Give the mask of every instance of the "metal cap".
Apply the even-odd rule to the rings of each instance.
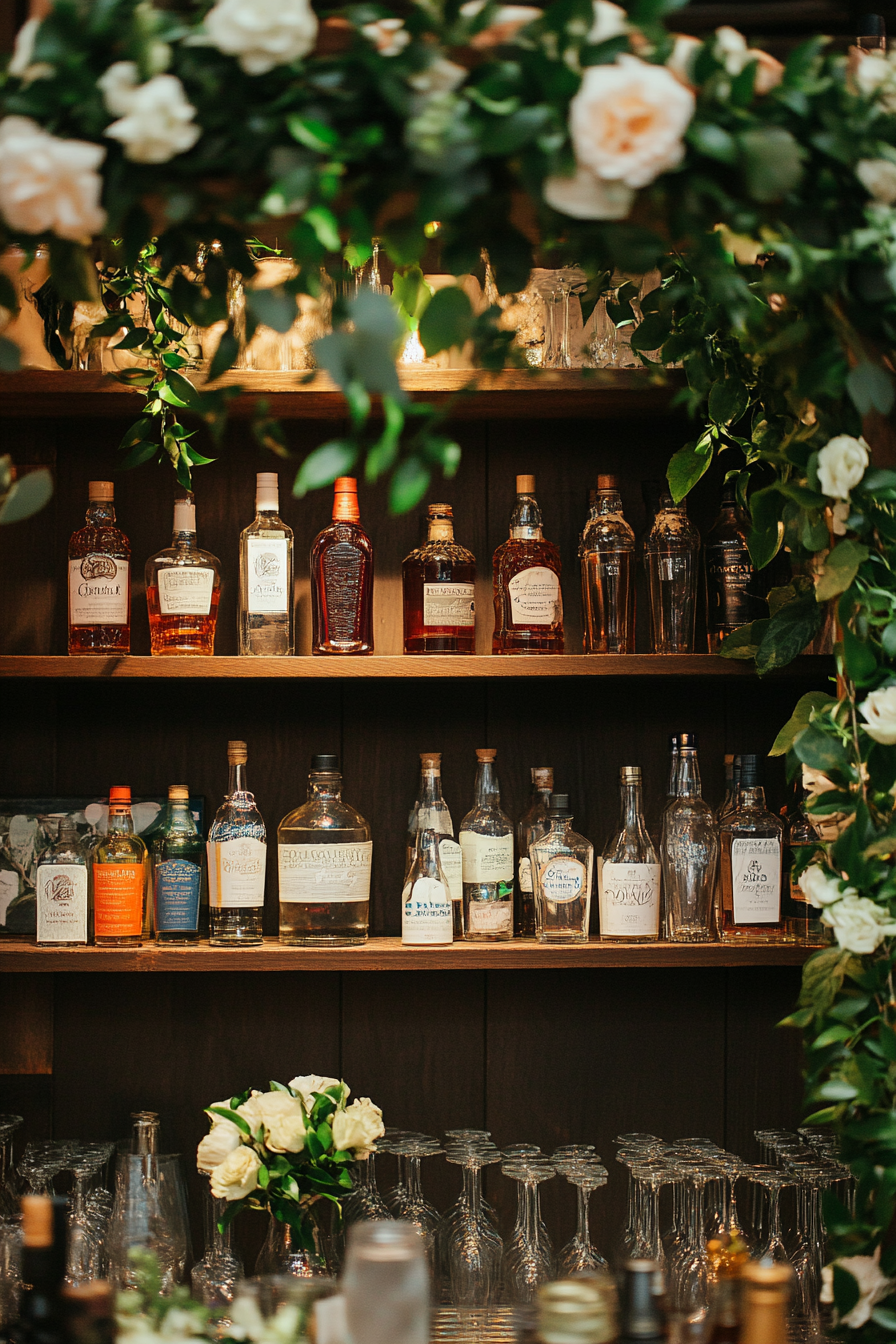
[[[337,754],[314,754],[311,759],[311,771],[337,771],[339,767],[339,759]]]
[[[740,759],[740,783],[742,787],[754,787],[759,785],[760,779],[760,771],[758,754],[741,754]]]
[[[565,793],[552,793],[550,797],[549,808],[550,817],[562,818],[572,816],[569,806],[569,795]]]
[[[623,783],[640,783],[642,776],[641,766],[623,766],[620,770],[620,778]]]
[[[885,37],[886,33],[885,18],[880,14],[865,14],[858,19],[856,27],[856,34],[858,38],[869,37]]]
[[[694,732],[684,732],[679,734],[679,750],[687,749],[696,750],[697,746],[697,734]]]

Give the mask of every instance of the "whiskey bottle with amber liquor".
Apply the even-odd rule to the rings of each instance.
[[[369,537],[361,526],[357,494],[357,480],[342,476],[335,481],[332,524],[316,536],[311,552],[312,654],[369,654],[373,652],[372,608],[373,600],[373,548]]]
[[[562,597],[560,583],[561,562],[558,548],[543,537],[541,512],[534,495],[536,478],[530,474],[516,477],[517,499],[511,515],[509,539],[496,550],[493,562],[495,625],[492,650],[494,654],[564,653]]]
[[[213,655],[220,587],[220,563],[215,557],[197,546],[195,508],[192,497],[175,500],[172,544],[147,560],[145,574],[152,655],[196,654]]]
[[[113,482],[91,481],[89,485],[85,526],[71,534],[68,551],[68,654],[128,654],[130,650],[130,545],[127,537],[116,525]]]
[[[737,502],[734,485],[726,485],[722,492],[720,512],[706,538],[705,553],[707,592],[707,635],[709,653],[718,652],[723,640],[739,627],[761,618],[766,609],[761,590],[761,580],[751,558],[747,543],[748,520]]]
[[[444,504],[433,504],[428,507],[428,538],[426,543],[407,556],[402,565],[404,633],[404,651],[408,654],[460,653],[472,654],[475,650],[475,612],[474,599],[475,557],[454,540],[452,506]]]

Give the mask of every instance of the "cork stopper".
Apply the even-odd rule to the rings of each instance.
[[[453,540],[454,535],[453,516],[453,507],[448,504],[432,504],[427,507],[428,527],[428,537],[429,541],[438,540]]]
[[[553,788],[554,771],[552,767],[533,767],[531,770],[531,782],[541,788]]]
[[[196,533],[195,508],[192,496],[176,499],[174,505],[174,518],[173,529],[175,533],[188,532]]]
[[[420,760],[423,768],[436,768],[440,767],[442,753],[420,753]]]
[[[189,800],[189,790],[187,786],[183,785],[170,785],[168,792],[169,801],[177,801],[184,802]]]
[[[516,480],[516,491],[518,495],[534,495],[535,491],[535,476],[530,474],[525,475],[517,475]]]
[[[615,475],[609,474],[599,474],[597,478],[597,486],[598,492],[616,492],[618,484],[618,479]]]
[[[263,472],[256,475],[256,510],[277,512],[279,508],[279,480],[276,472]]]
[[[764,1261],[748,1261],[741,1270],[741,1277],[745,1290],[751,1297],[755,1295],[766,1301],[772,1300],[781,1295],[784,1301],[793,1278],[793,1272],[789,1264]]]
[[[228,763],[232,765],[241,764],[246,764],[247,760],[247,746],[245,742],[236,740],[228,742],[227,753],[228,759]]]
[[[109,801],[109,807],[110,813],[119,813],[129,811],[131,804],[131,791],[130,786],[113,786],[110,788]]]
[[[114,483],[107,481],[90,481],[88,488],[88,497],[90,501],[112,501],[114,498]]]
[[[27,1195],[21,1198],[22,1229],[24,1246],[32,1248],[48,1248],[53,1246],[53,1204],[51,1199],[45,1196]]]
[[[360,514],[357,493],[357,479],[350,477],[340,477],[335,480],[334,488],[333,521],[359,522]]]
[[[495,760],[497,754],[496,749],[476,749],[476,756],[478,761],[483,762],[490,762]]]

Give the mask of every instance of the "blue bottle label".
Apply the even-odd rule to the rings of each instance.
[[[156,927],[158,932],[194,932],[198,926],[201,869],[199,865],[182,860],[171,859],[157,863],[155,873],[155,901]]]

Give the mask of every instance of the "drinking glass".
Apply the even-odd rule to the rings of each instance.
[[[136,1287],[135,1271],[130,1257],[133,1249],[153,1251],[158,1260],[163,1292],[166,1296],[183,1277],[191,1255],[186,1197],[179,1155],[159,1155],[149,1152],[133,1154],[118,1152],[116,1162],[115,1189],[109,1236],[109,1271],[111,1280],[119,1289]]]
[[[754,1253],[756,1258],[789,1263],[790,1258],[784,1244],[780,1207],[780,1194],[783,1189],[792,1187],[795,1183],[794,1178],[778,1168],[762,1164],[748,1168],[746,1175],[748,1179],[765,1190],[767,1199],[764,1223],[765,1232]]]
[[[592,1245],[589,1222],[589,1204],[592,1193],[607,1184],[608,1172],[598,1158],[587,1156],[557,1158],[556,1152],[553,1159],[555,1168],[576,1188],[577,1200],[577,1222],[575,1235],[559,1252],[557,1260],[558,1276],[564,1278],[608,1269],[608,1263]]]
[[[108,1162],[114,1150],[113,1143],[78,1144],[69,1156],[67,1170],[71,1171],[73,1179],[69,1216],[69,1235],[66,1278],[67,1283],[76,1286],[102,1279],[105,1274],[106,1245],[111,1204],[105,1191],[88,1191],[89,1183],[96,1178]],[[90,1198],[101,1193],[107,1198]]]
[[[673,1309],[691,1330],[697,1328],[706,1320],[714,1277],[707,1255],[704,1194],[707,1182],[715,1177],[715,1169],[708,1165],[686,1164],[683,1159],[678,1165],[684,1176],[685,1186],[685,1232],[683,1241],[672,1257],[669,1268],[670,1294]]]
[[[443,1221],[440,1239],[443,1247],[450,1301],[457,1310],[466,1312],[486,1309],[495,1303],[499,1292],[503,1242],[496,1229],[484,1211],[481,1190],[481,1172],[483,1167],[501,1160],[501,1154],[492,1144],[446,1147],[447,1160],[463,1168],[463,1193],[460,1202]]]
[[[392,1219],[392,1215],[378,1189],[375,1166],[376,1152],[371,1151],[366,1158],[360,1159],[357,1164],[357,1181],[350,1195],[344,1203],[343,1212],[346,1223]],[[377,1151],[381,1150],[381,1140],[377,1147]]]
[[[407,1195],[399,1216],[402,1221],[414,1225],[424,1244],[427,1260],[435,1283],[439,1271],[436,1236],[440,1221],[439,1211],[423,1196],[421,1184],[421,1162],[424,1157],[440,1155],[445,1152],[436,1139],[423,1136],[414,1136],[399,1140],[393,1140],[392,1149],[398,1156],[406,1160]]]
[[[502,1163],[502,1173],[520,1183],[522,1198],[522,1219],[518,1218],[517,1228],[503,1255],[502,1274],[505,1299],[512,1303],[521,1304],[532,1302],[540,1285],[553,1279],[553,1253],[549,1242],[545,1239],[540,1211],[539,1184],[557,1175],[553,1166],[548,1159],[528,1158]]]
[[[218,1225],[227,1209],[227,1201],[213,1197],[208,1186],[204,1200],[205,1251],[201,1260],[194,1265],[191,1274],[192,1293],[195,1298],[206,1306],[222,1312],[232,1304],[238,1285],[244,1276],[242,1263],[232,1250],[232,1224],[228,1224],[222,1232]]]
[[[398,1221],[376,1221],[355,1224],[349,1229],[343,1285],[345,1303],[348,1344],[429,1344],[430,1286],[423,1244],[415,1229]]]
[[[14,1134],[23,1123],[23,1117],[11,1114],[0,1114],[0,1218],[17,1215],[19,1210],[13,1147]]]

